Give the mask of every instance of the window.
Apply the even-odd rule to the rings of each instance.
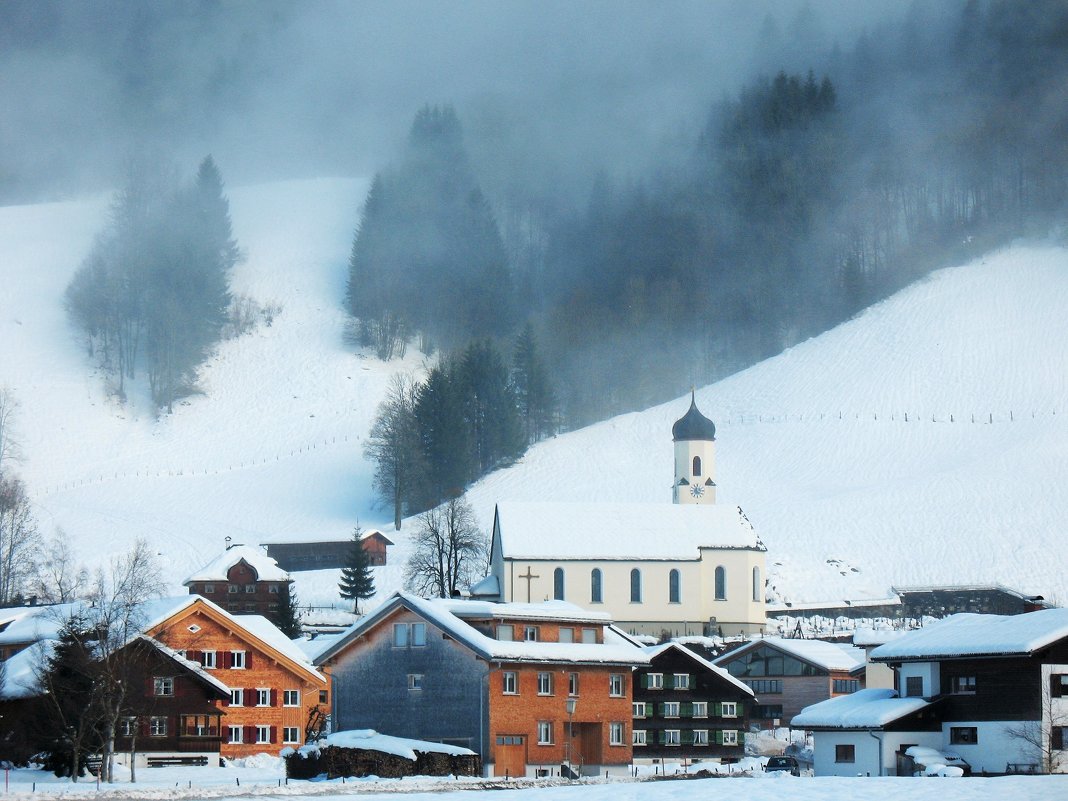
[[[693,718],[707,718],[708,702],[700,701],[698,702],[693,702],[692,709]]]
[[[754,566],[753,571],[753,589],[752,598],[753,602],[758,603],[762,600],[762,584],[760,576],[760,571],[759,567]]]
[[[167,735],[167,718],[162,716],[154,716],[150,718],[150,723],[149,732],[151,736],[162,737]]]
[[[690,675],[683,673],[677,673],[673,675],[673,688],[677,690],[686,690],[690,689]]]
[[[955,676],[950,678],[950,692],[953,694],[976,694],[976,676]]]
[[[299,744],[299,727],[283,727],[283,744]]]
[[[671,702],[665,702],[662,706],[664,717],[672,718],[673,717],[679,717],[680,713],[680,703],[673,701]]]
[[[426,644],[426,624],[421,622],[411,623],[411,645],[414,647],[424,647]]]
[[[724,730],[722,733],[722,745],[738,745],[738,730]]]
[[[323,705],[328,704],[328,690],[319,690],[319,703]]]
[[[950,727],[950,744],[977,744],[978,740],[977,733],[977,727]]]
[[[214,737],[218,733],[216,727],[219,721],[217,717],[206,715],[182,715],[180,719],[179,732],[187,736],[204,737]]]
[[[851,744],[835,744],[835,763],[855,763],[855,746]]]
[[[201,653],[201,663],[204,668],[211,669],[216,668],[217,658],[216,650],[206,650]]]
[[[923,697],[923,680],[921,676],[908,676],[906,679],[906,697]]]
[[[693,745],[698,746],[707,746],[709,743],[708,734],[708,730],[693,730]]]
[[[596,644],[598,640],[597,637],[597,629],[593,628],[582,628],[582,642],[586,644]]]
[[[268,589],[270,594],[279,594],[279,585],[275,584],[270,584]]]
[[[602,571],[595,567],[591,572],[591,603],[603,603],[602,588]]]
[[[698,477],[702,475],[702,465],[700,456],[695,456],[692,461],[692,477]]]
[[[637,718],[646,718],[646,702],[632,702],[632,717]]]
[[[614,673],[609,675],[609,695],[612,697],[622,697],[625,692],[625,679],[624,674]]]
[[[1068,674],[1051,674],[1050,679],[1050,692],[1052,697],[1061,697],[1068,696]]]
[[[393,643],[394,647],[407,647],[409,642],[409,626],[405,623],[395,623],[393,626]]]
[[[737,717],[737,702],[723,702],[721,705],[721,717],[730,718]]]
[[[530,642],[535,642],[539,640],[539,630],[537,626],[524,626],[524,640]]]
[[[283,706],[292,707],[298,707],[301,705],[300,696],[300,690],[284,690],[283,695]]]
[[[505,671],[502,675],[502,692],[505,694],[518,694],[517,679],[517,674],[513,671]]]
[[[228,742],[232,744],[241,744],[243,741],[243,727],[239,725],[232,725],[228,726],[229,734]]]
[[[860,688],[860,684],[859,680],[852,679],[848,680],[844,679],[834,679],[832,685],[834,693],[840,693],[845,694],[857,692]]]
[[[252,583],[244,585],[244,590],[246,594],[254,594],[256,591],[256,587],[255,583]]]
[[[174,679],[171,677],[154,677],[153,684],[154,695],[159,696],[172,696],[174,693]]]
[[[257,688],[256,691],[257,696],[256,705],[259,706],[271,706],[271,690],[268,688]]]
[[[408,690],[422,690],[423,686],[424,674],[408,674]]]
[[[765,720],[770,720],[781,719],[783,716],[783,705],[778,704],[772,705],[757,705],[753,711],[753,716],[758,719]]]
[[[609,742],[610,746],[620,746],[624,745],[625,726],[622,722],[610,722],[609,727]]]
[[[214,584],[204,584],[204,594],[215,594],[215,588]]]
[[[669,746],[679,746],[681,743],[681,734],[680,730],[663,730],[663,744]]]
[[[236,706],[238,707],[243,706],[243,699],[244,689],[239,688],[235,689],[233,687],[230,691],[231,695],[230,706]]]
[[[669,574],[669,603],[674,603],[676,604],[681,602],[680,581],[680,572],[676,569],[672,569]]]
[[[635,746],[645,746],[647,743],[647,732],[644,730],[639,730],[635,729],[632,733],[632,744]]]
[[[647,689],[663,689],[663,673],[648,673],[646,676],[646,683]]]
[[[715,591],[715,600],[726,600],[726,572],[724,566],[716,566],[714,577]]]
[[[513,628],[511,625],[501,624],[496,625],[496,638],[500,641],[512,641],[514,636],[513,632]]]
[[[1065,750],[1068,745],[1068,726],[1053,726],[1051,729],[1051,750]]]
[[[574,643],[574,629],[567,627],[560,627],[558,639],[560,643]]]
[[[256,744],[265,744],[270,742],[270,726],[262,725],[256,725]]]
[[[134,735],[136,731],[136,727],[137,719],[134,717],[125,717],[121,722],[120,735],[126,737],[130,737]]]
[[[642,598],[641,574],[639,569],[635,568],[630,571],[630,603],[642,603]]]
[[[564,600],[564,570],[558,566],[554,571],[553,582],[554,591],[553,592],[553,596],[555,600]]]
[[[229,584],[228,587],[228,594],[235,594],[239,592],[239,587],[235,584]]]
[[[579,693],[579,673],[575,672],[571,672],[569,675],[568,692],[569,696],[577,696]]]
[[[553,725],[551,721],[539,721],[537,724],[537,729],[538,745],[551,745],[553,742]]]
[[[231,651],[231,669],[245,669],[246,665],[246,655],[245,651]]]
[[[537,695],[553,695],[553,674],[549,672],[539,672],[537,675]]]
[[[752,680],[745,682],[754,692],[756,695],[775,694],[781,694],[783,690],[782,680],[776,679],[774,680]]]

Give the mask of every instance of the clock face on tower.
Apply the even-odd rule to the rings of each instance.
[[[691,495],[695,498],[699,498],[703,496],[704,492],[704,487],[700,485],[691,485],[690,490]]]

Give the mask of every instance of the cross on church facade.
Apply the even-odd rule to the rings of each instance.
[[[533,579],[540,578],[540,576],[532,573],[532,568],[528,565],[527,572],[525,575],[521,573],[518,577],[527,581],[527,600],[529,604],[531,601],[531,582]]]

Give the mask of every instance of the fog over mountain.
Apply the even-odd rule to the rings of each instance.
[[[0,6],[0,202],[24,201],[114,187],[126,159],[148,152],[186,164],[211,152],[233,183],[271,178],[368,174],[392,157],[416,110],[426,103],[452,103],[464,119],[473,148],[488,157],[514,158],[513,147],[522,150],[529,165],[540,163],[557,180],[568,177],[587,192],[585,178],[599,170],[633,178],[647,173],[652,155],[674,142],[689,146],[710,105],[760,71],[819,69],[836,45],[848,48],[860,33],[906,12],[905,3],[762,0],[739,2],[469,2],[457,3],[252,0],[146,3],[133,0],[6,0]]]

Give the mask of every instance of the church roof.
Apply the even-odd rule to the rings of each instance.
[[[691,404],[685,415],[674,423],[672,430],[673,441],[684,441],[701,440],[714,441],[716,430],[714,423],[706,417],[697,409],[693,392],[691,398]]]
[[[708,505],[587,503],[539,502],[535,503],[500,502],[497,506],[497,523],[499,527],[501,553],[507,559],[674,560],[698,560],[702,548],[747,548],[764,550],[753,527],[739,507]]]

